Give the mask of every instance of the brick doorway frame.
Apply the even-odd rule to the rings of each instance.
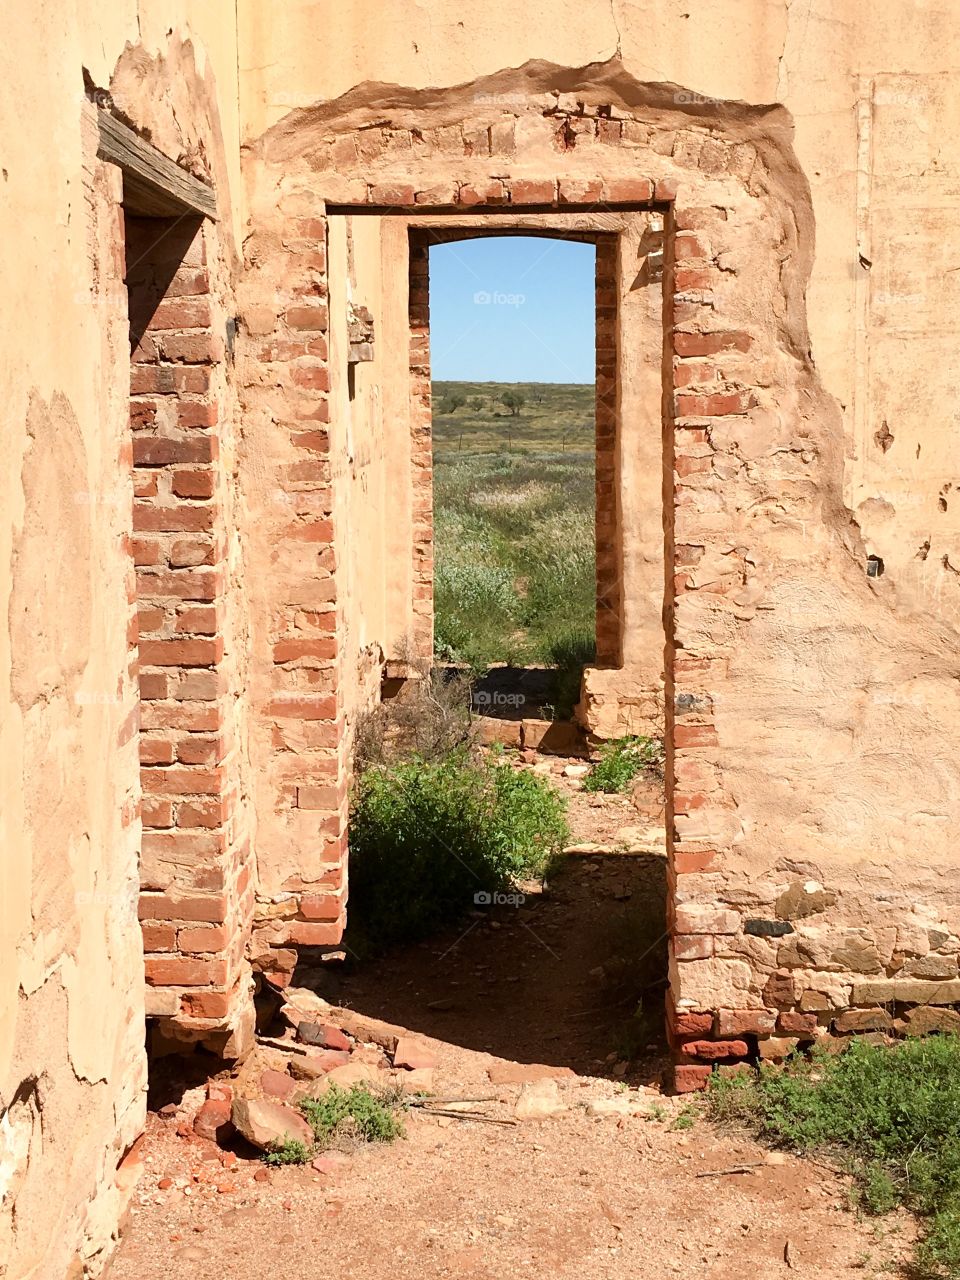
[[[189,174],[104,109],[97,113],[99,157],[119,167],[123,179],[120,218],[130,342],[130,413],[133,501],[129,603],[136,607],[128,628],[131,670],[137,675],[141,837],[139,914],[143,939],[147,1013],[154,1045],[200,1043],[226,1057],[240,1056],[252,1036],[249,966],[245,958],[254,898],[252,856],[239,807],[239,747],[232,705],[236,687],[236,655],[229,652],[228,481],[224,454],[229,451],[227,282],[218,231],[214,188]]]
[[[653,211],[663,217],[660,412],[662,442],[664,713],[667,764],[668,924],[671,953],[668,1023],[678,1051],[677,1085],[685,1089],[702,1083],[718,1056],[743,1057],[740,1041],[727,1046],[718,1009],[756,1009],[757,993],[745,992],[751,965],[719,948],[737,913],[718,911],[717,879],[735,840],[713,709],[725,694],[736,629],[705,637],[701,623],[715,602],[728,603],[752,576],[741,545],[729,545],[734,497],[716,491],[726,463],[713,441],[763,402],[761,355],[774,349],[757,334],[752,295],[738,285],[739,266],[723,257],[729,230],[750,224],[770,193],[770,154],[755,145],[741,121],[711,123],[709,139],[673,132],[679,123],[643,101],[643,86],[628,89],[638,102],[623,103],[616,86],[606,106],[596,84],[576,95],[554,84],[556,69],[544,68],[542,96],[511,73],[471,83],[429,102],[394,86],[387,116],[359,124],[353,102],[320,105],[264,136],[257,149],[264,166],[252,189],[254,296],[276,291],[267,315],[256,311],[251,356],[277,362],[284,433],[270,435],[281,464],[331,458],[327,429],[306,431],[304,423],[330,422],[326,245],[329,216],[472,218],[479,214],[578,215],[598,221],[611,212]],[[296,898],[303,878],[290,839],[309,827],[287,797],[328,778],[345,797],[349,778],[349,726],[342,699],[332,697],[329,709],[295,704],[290,670],[277,661],[263,671],[273,695],[257,728],[264,776],[275,811],[259,829],[275,852],[274,881]],[[332,920],[334,891],[341,914],[346,883],[346,805],[310,815],[309,831],[324,831]],[[323,530],[330,538],[310,584],[320,593],[346,533],[332,508]],[[270,923],[264,902],[264,940],[274,947],[297,942],[311,918],[302,908],[281,927]],[[268,600],[279,624],[270,629],[273,642],[292,618],[302,584],[280,584]],[[774,250],[764,241],[755,288],[783,292],[785,281]],[[327,732],[315,751],[301,752],[296,742],[320,713]],[[249,405],[279,426],[276,404],[259,392],[251,369]],[[348,609],[332,584],[332,627],[338,632]],[[283,186],[284,235],[274,230],[277,186]],[[284,537],[281,520],[267,521],[263,536]],[[689,1027],[676,1014],[709,1009]],[[338,688],[338,657],[326,676]]]

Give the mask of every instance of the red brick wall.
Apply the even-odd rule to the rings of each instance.
[[[126,250],[132,345],[131,394],[134,476],[133,552],[136,569],[137,624],[130,641],[138,644],[142,805],[141,898],[148,1013],[158,1018],[164,1033],[233,1053],[248,1032],[250,981],[245,956],[254,892],[250,844],[239,803],[239,746],[235,706],[235,664],[228,652],[226,482],[223,465],[225,353],[225,318],[211,283],[212,229],[189,220],[142,219],[126,216]]]
[[[320,203],[306,195],[284,205],[284,235],[252,239],[243,295],[251,300],[241,317],[242,364],[241,393],[249,436],[259,429],[258,447],[269,460],[269,479],[258,488],[249,452],[245,454],[248,507],[255,526],[255,564],[247,564],[254,610],[251,681],[256,693],[251,707],[257,813],[258,868],[261,884],[251,954],[256,967],[282,983],[290,978],[298,946],[330,946],[340,941],[345,921],[348,779],[341,671],[342,628],[330,431],[326,223]],[[267,585],[251,580],[269,574]]]
[[[414,647],[417,655],[431,662],[433,653],[433,588],[434,566],[433,517],[432,412],[429,317],[429,244],[436,238],[410,233],[409,276],[411,437],[411,464],[413,480],[413,585]]]

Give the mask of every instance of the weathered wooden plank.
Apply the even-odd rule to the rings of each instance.
[[[101,109],[98,113],[99,138],[98,157],[117,165],[123,170],[125,200],[135,212],[151,216],[167,216],[192,212],[217,220],[216,199],[213,188],[190,174],[108,112]]]

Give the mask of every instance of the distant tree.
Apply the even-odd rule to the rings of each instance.
[[[445,396],[441,402],[439,408],[439,413],[442,415],[452,414],[467,403],[466,397],[462,393],[456,392],[452,392]]]
[[[484,407],[484,401],[478,396],[470,400],[470,407],[475,412],[481,412]]]
[[[525,403],[525,398],[522,393],[514,390],[508,389],[501,394],[500,399],[503,404],[508,408],[513,416],[518,416]]]

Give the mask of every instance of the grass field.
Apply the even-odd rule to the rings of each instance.
[[[567,688],[558,688],[558,714],[569,713],[570,691],[579,681],[579,667],[593,659],[595,645],[594,390],[592,385],[460,383],[436,382],[433,387],[436,648],[439,656],[483,670],[495,663],[556,665],[568,673]],[[516,415],[499,400],[504,392],[521,393],[525,403]],[[450,412],[451,397],[465,399],[464,404]]]

